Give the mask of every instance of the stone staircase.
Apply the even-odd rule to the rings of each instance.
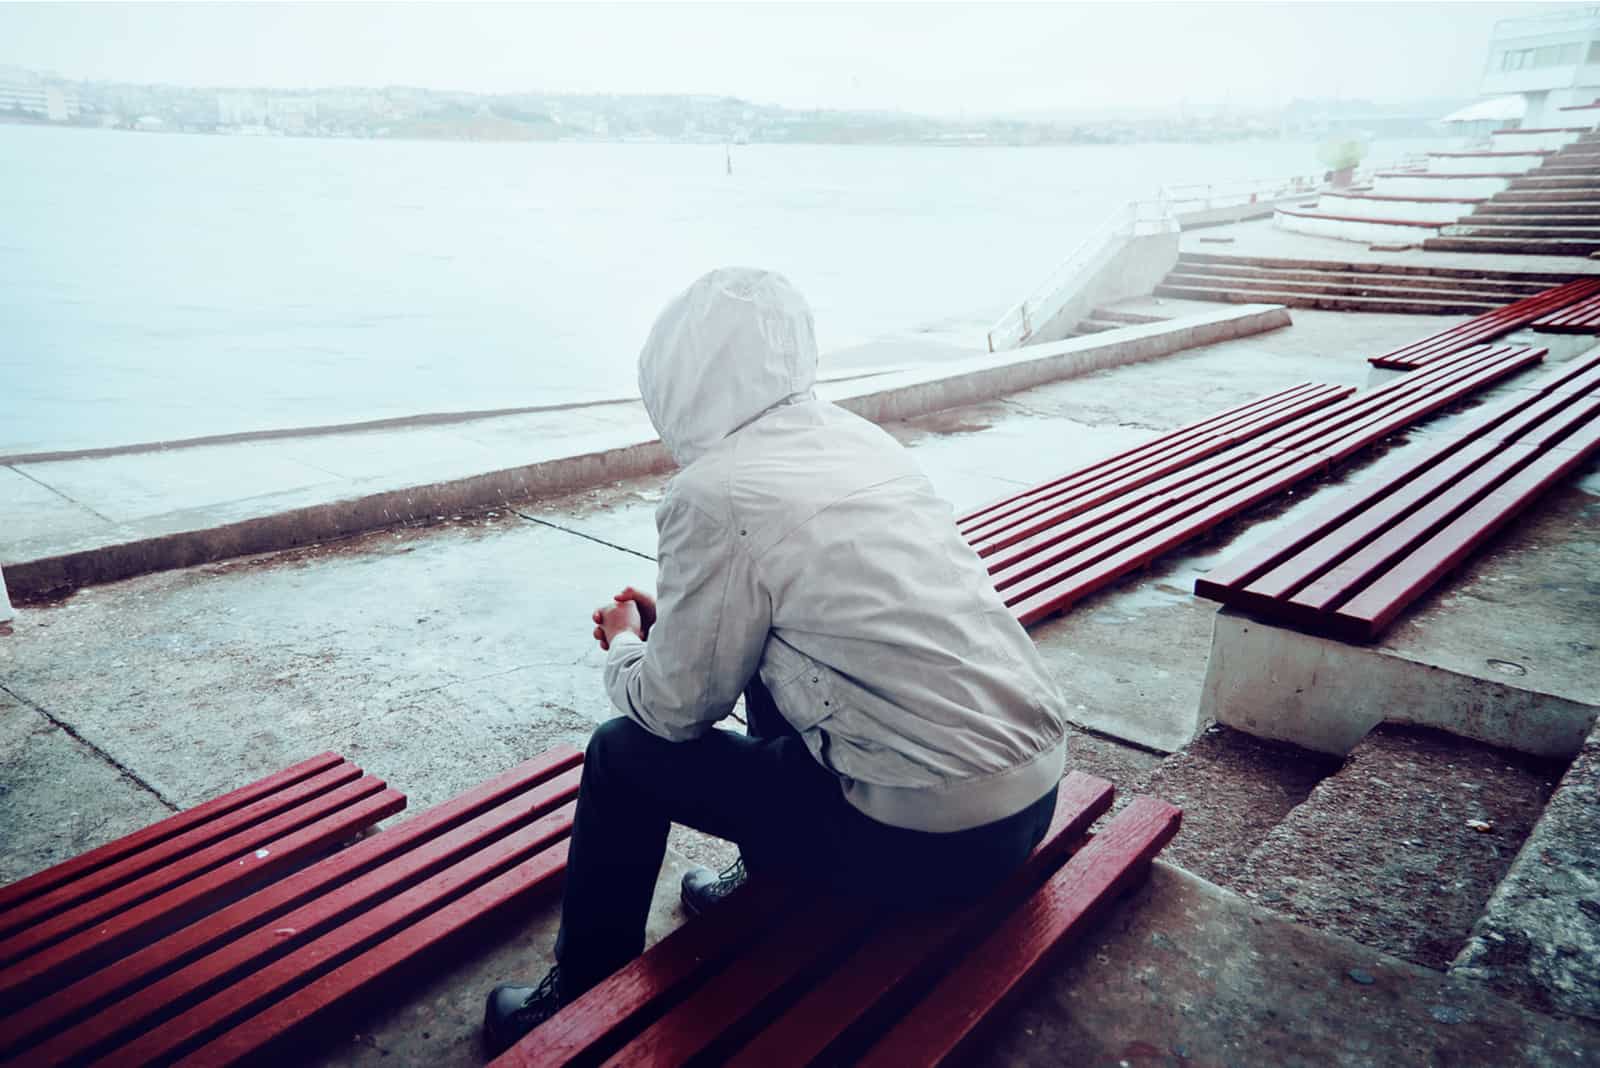
[[[1184,252],[1175,267],[1155,290],[1155,296],[1239,303],[1275,303],[1322,310],[1461,315],[1476,315],[1572,279],[1572,275],[1442,268],[1374,263],[1344,263]]]
[[[1569,768],[1426,728],[1386,724],[1374,729],[1343,761],[1213,724],[1146,774],[1128,793],[1154,791],[1186,809],[1184,828],[1163,858],[1287,918],[1441,972],[1480,982],[1538,1012],[1567,1014],[1600,1026],[1600,845],[1591,831],[1600,803],[1600,728]],[[1351,982],[1372,981],[1352,972]]]
[[[1093,309],[1088,317],[1079,321],[1067,336],[1085,336],[1122,328],[1127,326],[1169,321],[1169,317],[1128,311],[1111,307],[1098,307]]]
[[[1600,132],[1589,131],[1555,151],[1540,166],[1510,181],[1507,188],[1477,205],[1474,210],[1423,243],[1425,250],[1585,256],[1600,251]]]

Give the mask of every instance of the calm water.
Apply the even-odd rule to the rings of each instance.
[[[631,394],[635,354],[659,306],[702,271],[734,262],[784,271],[814,303],[823,351],[892,332],[983,326],[1031,288],[1082,232],[1114,205],[1164,182],[1196,182],[1316,171],[1313,144],[986,149],[738,146],[729,178],[721,146],[444,144],[134,134],[0,125],[0,453],[83,447],[438,411],[518,406]],[[1379,144],[1384,159],[1416,146]]]

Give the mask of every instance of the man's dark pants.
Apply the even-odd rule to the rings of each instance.
[[[934,834],[896,828],[873,821],[845,802],[837,778],[814,759],[758,680],[744,693],[748,736],[715,728],[694,741],[674,743],[658,738],[625,717],[611,720],[595,731],[588,746],[570,848],[560,934],[556,945],[564,997],[574,997],[641,953],[650,902],[663,859],[670,824],[679,823],[738,844],[748,869],[903,908],[953,905],[980,896],[1024,860],[1046,832],[1055,807],[1055,790],[1017,815],[960,833]]]

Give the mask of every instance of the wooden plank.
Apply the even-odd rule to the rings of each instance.
[[[557,805],[568,800],[566,772],[582,764],[582,753],[569,746],[558,746],[451,800],[359,842],[318,863],[203,918],[0,1021],[0,1057],[74,1023],[76,1031],[94,1031],[101,1023],[122,1027],[104,1011],[91,1020],[81,1020],[92,1010],[100,1010],[138,990],[143,998],[156,978],[321,895],[406,852],[410,849],[559,776],[563,780],[547,794]],[[138,1006],[125,1003],[115,1009],[118,1017],[136,1015]],[[535,811],[546,801],[543,794],[526,798]]]
[[[1525,298],[1403,347],[1369,360],[1376,366],[1407,369],[1423,365],[1430,360],[1458,351],[1464,347],[1505,335],[1548,314],[1600,291],[1600,279],[1579,279],[1532,297]]]
[[[1029,626],[1064,610],[1083,598],[1134,571],[1186,541],[1292,485],[1324,470],[1326,466],[1317,458],[1303,458],[1278,470],[1264,481],[1256,481],[1223,498],[1191,511],[1172,526],[1157,526],[1142,539],[1076,573],[1066,575],[1054,584],[1011,606],[1015,615],[1024,626]]]
[[[164,879],[159,871],[91,903],[100,911],[87,927],[76,914],[59,916],[13,939],[19,957],[0,972],[0,1004],[9,1014],[23,1001],[29,1001],[145,941],[165,927],[205,913],[232,895],[243,894],[283,871],[298,867],[329,847],[405,807],[405,796],[387,789],[381,779],[369,775],[209,848],[178,866],[185,873]],[[151,883],[156,893],[147,895],[140,883]]]
[[[1377,500],[1362,495],[1364,508],[1345,510],[1343,523],[1317,540],[1304,546],[1296,555],[1234,593],[1228,602],[1237,606],[1279,601],[1292,595],[1457,482],[1494,454],[1499,446],[1494,442],[1476,441],[1450,455],[1444,462],[1408,470],[1378,484],[1389,493]]]
[[[674,995],[697,986],[778,923],[785,921],[796,905],[799,893],[793,888],[755,877],[708,913],[674,931],[650,949],[580,997],[495,1060],[492,1068],[553,1068],[580,1063],[591,1064],[608,1055],[659,1016],[662,1005]]]
[[[1060,494],[1045,497],[1002,518],[978,532],[966,535],[980,557],[986,557],[1054,528],[1060,522],[1113,500],[1126,499],[1128,495],[1175,473],[1190,470],[1206,458],[1232,449],[1260,435],[1301,419],[1349,394],[1349,390],[1334,390],[1318,394],[1265,415],[1257,422],[1232,434],[1212,436],[1192,446],[1086,482]]]
[[[984,555],[984,547],[993,543],[996,536],[1023,521],[1070,502],[1082,501],[1087,508],[1127,488],[1136,487],[1164,474],[1268,430],[1349,395],[1351,390],[1340,387],[1314,387],[1282,402],[1265,407],[1247,417],[1223,425],[1128,460],[1110,464],[1099,464],[1067,475],[1021,495],[1014,503],[996,510],[978,522],[962,528],[963,535]]]
[[[1502,446],[1469,473],[1356,552],[1287,599],[1281,609],[1291,617],[1315,624],[1319,614],[1337,607],[1373,581],[1414,548],[1536,458],[1534,451],[1522,446]]]
[[[1152,860],[1180,828],[1181,811],[1154,798],[1138,798],[960,963],[951,968],[943,980],[876,1043],[859,1064],[864,1068],[919,1068],[950,1063],[972,1049],[971,1043],[985,1021],[993,1019],[1048,967],[1060,950],[1124,889],[1143,876]]]
[[[566,836],[570,833],[574,806],[569,804],[433,875],[384,902],[346,919],[337,927],[241,977],[237,981],[113,1051],[97,1063],[120,1066],[142,1065],[182,1058],[181,1064],[233,1064],[317,1019],[475,917],[479,911],[505,903],[499,892],[520,895],[556,883],[565,870]]]
[[[217,991],[233,973],[260,966],[289,947],[310,941],[351,911],[372,907],[404,887],[466,857],[483,845],[575,800],[581,772],[573,768],[432,837],[408,840],[409,848],[393,854],[383,863],[353,877],[342,855],[317,866],[341,869],[336,882],[317,876],[324,893],[285,913],[278,913],[210,953],[139,987],[136,992],[69,1028],[29,1054],[47,1063],[74,1061],[117,1044],[170,1016],[176,1009]],[[105,971],[120,973],[124,970],[120,962]]]
[[[31,897],[0,916],[0,965],[16,957],[8,951],[10,935],[105,895],[108,891],[153,872],[160,873],[184,858],[238,832],[361,777],[361,768],[339,761],[318,772],[266,793],[167,838],[86,872],[70,882]]]
[[[1322,387],[1309,382],[1300,384],[1229,409],[1188,426],[1164,434],[1141,444],[1096,461],[1087,466],[1018,493],[1009,495],[981,506],[958,518],[958,527],[965,532],[1003,506],[1028,499],[1092,472],[1113,469],[1126,461],[1168,449],[1203,436],[1213,428],[1262,408]]]
[[[926,978],[952,956],[975,943],[1062,864],[1095,820],[1111,806],[1114,790],[1109,783],[1075,770],[1062,781],[1050,829],[1027,862],[984,900],[958,912],[921,912],[893,920],[864,944],[825,981],[812,988],[727,1061],[731,1068],[799,1068],[821,1058],[826,1050],[877,1010],[879,1014],[899,993]]]
[[[115,862],[174,838],[218,818],[344,762],[344,758],[333,752],[325,752],[235,790],[178,813],[133,833],[83,853],[69,860],[0,888],[0,934],[9,929],[4,925],[5,913],[23,902],[103,868]]]
[[[1397,618],[1399,614],[1544,493],[1582,467],[1600,448],[1600,426],[1591,423],[1581,447],[1547,452],[1450,523],[1374,583],[1335,611],[1336,626],[1344,633],[1362,640],[1373,640]]]

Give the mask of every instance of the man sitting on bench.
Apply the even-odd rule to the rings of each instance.
[[[952,513],[904,448],[877,426],[813,395],[817,356],[811,312],[787,281],[774,273],[729,267],[701,277],[661,313],[639,358],[640,395],[662,440],[681,466],[658,509],[659,596],[626,589],[593,614],[595,636],[608,651],[604,685],[621,716],[595,730],[588,747],[570,848],[556,966],[537,987],[501,985],[487,999],[484,1035],[491,1050],[500,1051],[641,952],[650,901],[673,821],[739,844],[742,860],[719,877],[701,868],[683,878],[683,902],[692,915],[714,905],[750,871],[905,908],[953,905],[979,897],[1023,862],[1048,829],[1066,756],[1062,702],[1031,641],[996,594],[983,565],[957,532]],[[731,713],[743,692],[748,735],[712,727]]]

